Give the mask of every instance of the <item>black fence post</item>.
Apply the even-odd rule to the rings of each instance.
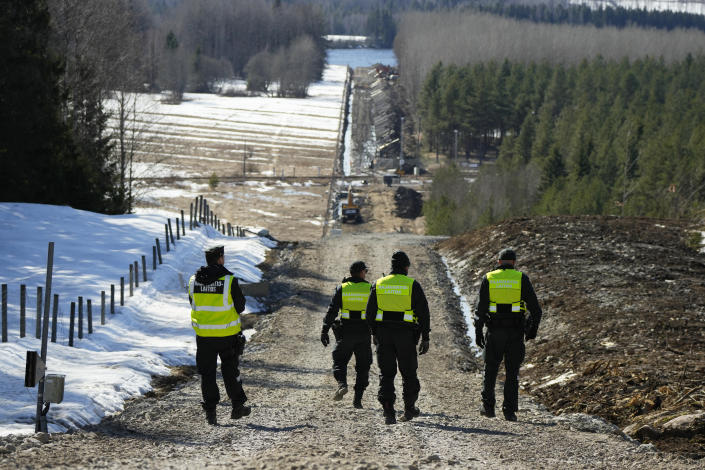
[[[129,266],[129,296],[132,297],[133,295],[133,281],[134,283],[133,276],[133,266],[131,263]]]
[[[106,295],[105,291],[101,291],[101,325],[105,325],[106,304]]]
[[[78,328],[77,326],[78,334],[78,338],[81,339],[83,338],[83,297],[79,295],[78,300]]]
[[[175,245],[174,237],[173,233],[172,226],[171,218],[168,218],[168,223],[167,223],[169,231],[169,235],[172,245]],[[178,231],[177,232],[177,238],[178,236]],[[178,229],[178,225],[177,228]]]
[[[152,267],[153,271],[156,270],[156,246],[153,245],[152,250]]]
[[[162,258],[161,253],[160,242],[158,238],[155,239],[156,243],[156,249],[158,257],[159,264],[161,265],[162,263]]]
[[[180,239],[179,218],[177,217],[175,218],[176,238],[177,240],[181,240]],[[173,242],[173,232],[171,232],[171,219],[169,219],[170,232],[172,237],[172,244]]]
[[[110,306],[110,311],[111,315],[115,313],[115,285],[111,283],[111,287]]]
[[[135,288],[139,287],[139,270],[138,261],[134,261],[134,276]]]
[[[41,339],[41,330],[42,310],[43,312],[42,305],[42,293],[43,289],[41,286],[37,286],[37,291],[36,314],[35,336],[37,339]]]
[[[190,205],[189,212],[189,230],[193,230],[193,202],[191,202]]]
[[[69,346],[74,346],[74,333],[75,313],[75,309],[76,305],[75,302],[71,302],[70,317],[69,338]]]
[[[120,306],[124,306],[124,293],[125,279],[126,278],[122,277],[120,279],[121,288],[120,297]]]
[[[147,274],[146,261],[146,257],[145,255],[141,255],[142,266],[143,276],[143,282],[147,282]]]
[[[167,254],[170,250],[169,233],[168,227],[168,224],[165,224],[165,232],[166,248]]]
[[[26,287],[23,283],[20,287],[20,338],[24,338],[26,330],[26,311],[25,313],[26,305]]]
[[[7,323],[8,319],[7,318],[7,284],[1,284],[1,291],[2,303],[1,307],[2,321],[2,342],[8,342],[7,335],[7,329],[8,331]]]
[[[54,293],[53,298],[52,321],[51,342],[56,343],[56,337],[58,317],[58,311],[59,295]]]
[[[201,201],[197,201],[198,209],[198,223],[203,223],[204,221],[202,220],[203,214],[203,208],[204,200],[202,195],[199,196],[200,200]]]
[[[185,228],[185,223],[184,218],[185,220],[184,211],[185,210],[181,210],[181,222],[182,232],[182,236],[184,236],[186,235]],[[178,219],[177,221],[177,230],[178,228]]]
[[[92,334],[93,333],[92,322],[92,303],[91,299],[87,299],[87,318],[88,334]]]

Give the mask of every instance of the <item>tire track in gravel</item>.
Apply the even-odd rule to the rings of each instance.
[[[615,433],[581,432],[547,412],[525,395],[520,396],[519,422],[483,419],[477,413],[481,380],[478,361],[469,349],[462,324],[462,316],[440,258],[433,248],[434,238],[399,234],[357,234],[298,244],[298,249],[282,251],[280,264],[274,267],[273,315],[266,318],[246,349],[242,368],[243,382],[253,408],[251,416],[233,422],[229,418],[229,402],[221,403],[218,410],[220,426],[207,426],[200,405],[200,384],[197,375],[162,397],[137,399],[127,404],[125,411],[104,421],[101,425],[64,435],[53,435],[46,443],[18,442],[17,449],[0,456],[0,468],[68,467],[73,468],[240,468],[256,470],[286,468],[403,469],[496,468],[704,468],[696,462],[654,452]],[[336,385],[331,372],[331,347],[323,348],[318,339],[323,316],[334,289],[353,260],[362,259],[369,264],[371,281],[387,271],[392,251],[403,248],[413,261],[409,275],[419,280],[430,302],[432,331],[430,352],[419,360],[421,416],[413,421],[386,427],[376,398],[378,368],[373,363],[370,385],[363,399],[363,411],[352,408],[352,392],[340,402],[330,400]],[[349,368],[350,386],[354,380],[353,360]]]

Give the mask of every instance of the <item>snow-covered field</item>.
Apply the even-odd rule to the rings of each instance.
[[[36,287],[45,283],[48,241],[55,242],[52,294],[60,295],[59,318],[56,343],[48,343],[47,373],[66,375],[64,402],[52,406],[48,416],[50,433],[60,431],[73,426],[99,422],[104,416],[121,410],[125,400],[148,391],[152,375],[169,373],[168,366],[195,363],[195,338],[190,325],[190,310],[184,284],[203,262],[203,252],[208,246],[225,244],[226,266],[245,282],[255,282],[261,279],[261,272],[256,266],[264,260],[267,249],[275,243],[265,238],[233,238],[222,236],[210,227],[189,231],[168,254],[164,245],[164,225],[167,217],[176,218],[176,213],[151,210],[140,211],[134,215],[110,216],[77,210],[63,206],[10,203],[0,203],[0,283],[8,285],[8,343],[0,343],[0,434],[33,432],[36,407],[36,389],[23,388],[26,350],[41,350],[41,341],[35,338]],[[84,316],[84,339],[75,338],[75,347],[68,347],[70,301],[76,301],[78,296],[93,300],[93,334],[88,335]],[[140,261],[143,253],[148,259],[148,282],[140,284],[131,298],[126,287],[125,307],[119,307],[119,283],[121,275],[127,277],[130,262]],[[116,313],[111,316],[108,309],[106,324],[100,325],[100,291],[105,290],[109,304],[110,284],[116,284]],[[19,339],[20,284],[27,285],[27,337]],[[151,253],[155,238],[161,238],[163,262],[155,272],[151,268]],[[261,307],[255,299],[248,298],[247,312],[257,311]]]
[[[209,175],[216,169],[221,173],[241,174],[243,155],[250,173],[270,174],[278,169],[286,169],[287,176],[299,166],[298,175],[314,175],[313,171],[306,172],[304,168],[319,167],[330,173],[338,138],[347,68],[343,65],[331,65],[325,68],[323,80],[310,86],[308,98],[302,99],[261,96],[245,97],[231,97],[208,94],[187,93],[180,105],[165,104],[160,94],[140,94],[136,101],[137,116],[134,125],[138,132],[138,160],[143,164],[136,173],[137,177],[162,176],[169,167],[176,166],[181,170]],[[114,111],[117,105],[116,101],[108,100],[105,107]],[[114,128],[117,122],[114,118],[108,124]]]

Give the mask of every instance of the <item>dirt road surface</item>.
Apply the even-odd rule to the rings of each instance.
[[[521,398],[518,422],[481,418],[478,414],[480,385],[479,364],[467,342],[462,315],[439,256],[433,251],[434,238],[405,234],[357,234],[289,245],[280,251],[269,275],[272,281],[272,314],[261,318],[243,359],[242,377],[253,408],[252,415],[237,421],[229,420],[229,403],[223,401],[218,409],[219,427],[207,426],[200,405],[199,378],[191,376],[165,394],[130,401],[124,412],[94,427],[67,434],[0,439],[0,468],[179,468],[310,469],[337,468],[351,469],[538,468],[704,468],[704,463],[654,451],[653,445],[641,445],[622,436],[615,427],[602,422],[554,416],[524,394]],[[432,317],[431,350],[420,358],[419,374],[422,388],[419,401],[421,416],[409,422],[385,427],[380,406],[375,399],[378,382],[375,364],[361,410],[353,409],[351,393],[340,402],[331,401],[335,383],[331,373],[331,347],[325,348],[318,341],[322,318],[333,291],[351,261],[364,258],[370,266],[372,279],[388,271],[387,260],[395,249],[405,249],[413,262],[409,273],[421,283],[429,299]],[[349,377],[351,386],[355,376],[351,362]]]

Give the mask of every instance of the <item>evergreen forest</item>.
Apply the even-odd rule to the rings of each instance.
[[[489,146],[497,145],[498,155],[495,164],[483,164],[476,180],[469,182],[454,163],[443,169],[434,178],[431,199],[425,206],[428,232],[434,234],[454,234],[505,218],[541,214],[604,214],[677,218],[687,218],[702,214],[705,204],[705,80],[705,56],[699,55],[670,63],[651,58],[615,61],[598,57],[575,64],[489,62],[463,66],[436,64],[424,84],[419,103],[425,138],[431,149],[435,146],[450,148],[453,131],[458,128],[462,133],[458,161],[473,153],[481,157]]]

